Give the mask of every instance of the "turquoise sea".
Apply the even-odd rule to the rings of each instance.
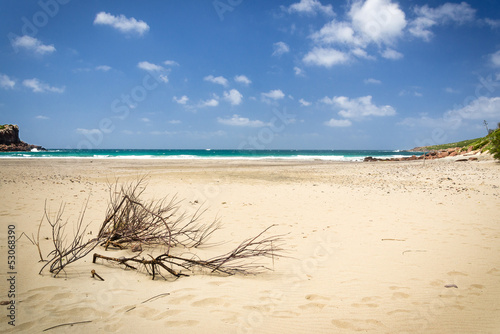
[[[261,159],[325,160],[334,161],[362,161],[365,157],[370,156],[380,158],[390,158],[417,155],[422,153],[387,150],[245,150],[195,149],[191,150],[187,149],[136,149],[132,150],[122,149],[106,149],[84,150],[60,149],[49,149],[48,151],[28,152],[0,152],[0,158],[60,158],[115,159]]]

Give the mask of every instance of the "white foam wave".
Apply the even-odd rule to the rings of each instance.
[[[117,155],[95,154],[91,156],[81,157],[83,156],[59,156],[48,153],[38,154],[30,154],[0,155],[0,158],[6,159],[9,158],[37,159],[41,158],[48,159],[99,159],[142,160],[154,159],[177,160],[290,160],[313,161],[327,161],[350,162],[364,161],[365,156],[354,156],[334,155],[302,155],[286,156],[272,155],[264,156],[260,155],[250,156],[206,156],[184,155]],[[406,155],[373,155],[374,158],[383,159],[400,158],[408,156]]]

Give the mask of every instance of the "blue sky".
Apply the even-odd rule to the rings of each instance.
[[[402,149],[485,136],[484,119],[493,129],[500,120],[500,4],[495,0],[444,1],[430,0],[308,0],[274,1],[259,0],[173,1],[49,0],[31,1],[3,0],[0,5],[0,122],[20,125],[22,140],[49,148],[199,148],[296,149]]]

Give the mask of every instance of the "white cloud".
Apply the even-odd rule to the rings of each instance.
[[[188,102],[189,98],[185,95],[181,96],[183,97],[178,98],[175,96],[173,97],[173,101],[178,102],[176,103],[184,105]]]
[[[23,81],[23,85],[26,87],[31,88],[34,92],[38,93],[39,92],[43,93],[44,92],[63,93],[65,89],[65,87],[54,87],[42,82],[35,78],[31,79],[27,79]]]
[[[280,42],[274,43],[273,46],[274,50],[272,54],[274,56],[280,56],[284,54],[289,52],[290,50],[289,46],[285,43],[281,41]]]
[[[495,53],[491,55],[491,63],[496,67],[500,67],[500,50]]]
[[[367,53],[366,50],[365,50],[361,48],[355,48],[351,50],[350,49],[351,54],[352,54],[358,57],[359,58],[367,59],[370,60],[374,60],[375,58]]]
[[[500,20],[495,20],[487,18],[485,20],[484,18],[484,23],[485,23],[493,29],[495,29],[500,27]]]
[[[19,36],[14,39],[13,44],[13,48],[23,48],[30,51],[34,51],[35,53],[43,55],[52,53],[56,51],[55,47],[52,45],[45,45],[39,40],[33,37],[26,35],[22,35],[24,36]]]
[[[141,121],[147,123],[149,123],[151,120],[148,118],[141,118]]]
[[[232,105],[237,105],[241,104],[242,100],[243,100],[243,96],[239,91],[235,89],[231,89],[229,92],[225,91],[224,91],[223,95],[225,100],[227,100]]]
[[[454,115],[461,117],[463,119],[481,120],[484,119],[500,119],[500,97],[494,97],[490,98],[482,96],[472,101],[468,105],[458,109],[451,110],[445,113],[445,118],[448,118]]]
[[[426,115],[422,115],[420,118],[412,117],[405,118],[400,122],[396,124],[401,125],[412,127],[417,127],[415,126],[423,127],[443,129],[444,128],[453,127],[453,122],[446,122],[441,118],[431,118]],[[454,123],[455,125],[458,123]]]
[[[301,0],[300,2],[292,4],[288,8],[288,13],[292,13],[296,12],[302,14],[314,15],[319,12],[319,13],[323,13],[327,15],[331,15],[331,16],[335,15],[331,5],[325,5],[327,6],[322,5],[320,1],[316,0]]]
[[[36,119],[43,120],[47,120],[50,118],[48,117],[43,115],[39,115],[35,117]]]
[[[445,90],[445,92],[452,94],[457,94],[461,92],[457,90],[450,87],[446,87]]]
[[[162,66],[151,63],[146,61],[143,61],[138,63],[138,68],[148,71],[155,72],[159,72],[164,70],[164,68]]]
[[[10,78],[10,77],[4,74],[0,74],[0,87],[6,89],[10,89],[14,88],[15,84],[15,81],[11,79]]]
[[[112,69],[110,68],[112,67],[105,65],[101,65],[99,66],[98,66],[94,69],[101,71],[106,72]]]
[[[205,81],[208,81],[213,83],[218,84],[225,86],[229,85],[228,84],[228,80],[225,78],[221,76],[215,77],[213,75],[209,75],[204,78]]]
[[[413,127],[417,126],[422,127],[442,129],[446,130],[451,129],[456,130],[465,124],[463,120],[472,120],[477,124],[483,120],[493,119],[496,120],[500,118],[500,97],[495,97],[489,98],[484,96],[474,100],[467,105],[450,110],[446,112],[440,117],[434,118],[430,117],[425,114],[418,118],[414,117],[406,118],[398,124]]]
[[[404,56],[403,54],[399,52],[389,48],[386,48],[381,54],[383,58],[394,60],[402,59]]]
[[[279,89],[275,90],[272,90],[267,93],[261,93],[263,97],[269,98],[274,100],[283,99],[285,96],[285,94]]]
[[[391,106],[387,105],[383,106],[377,106],[372,103],[372,96],[367,96],[361,97],[354,99],[350,99],[347,97],[342,96],[336,97],[331,98],[325,97],[320,101],[324,103],[333,105],[340,110],[338,113],[342,117],[350,119],[362,119],[369,116],[392,116],[396,114],[395,109]]]
[[[94,25],[108,25],[124,33],[137,33],[138,35],[142,35],[147,32],[150,28],[148,24],[140,19],[139,21],[134,18],[128,18],[123,15],[115,16],[111,14],[103,12],[101,12],[96,15],[94,22],[93,21]]]
[[[378,85],[383,83],[379,80],[372,78],[367,78],[369,79],[365,79],[364,82],[366,84],[373,84]]]
[[[301,106],[310,106],[311,104],[312,103],[305,100],[302,98],[300,99],[299,100],[299,104],[300,102]]]
[[[306,65],[310,65],[323,66],[329,68],[335,65],[344,64],[349,61],[349,56],[342,52],[332,48],[315,47],[309,53],[304,56],[303,61]]]
[[[174,125],[183,123],[179,120],[172,120],[168,121],[169,124],[173,124]]]
[[[409,30],[411,34],[424,40],[429,41],[433,35],[432,31],[430,30],[433,26],[446,24],[449,23],[463,24],[474,20],[476,10],[470,7],[470,5],[465,2],[461,2],[460,4],[452,3],[447,3],[435,8],[431,8],[426,5],[420,7],[416,7],[414,10],[417,16],[410,24]]]
[[[432,26],[437,24],[436,22],[428,18],[424,17],[419,17],[412,21],[411,26],[409,30],[411,34],[417,37],[421,38],[426,41],[429,41],[433,35],[433,34],[428,28],[432,27]]]
[[[415,90],[402,90],[401,92],[400,90],[399,96],[409,96],[422,97],[423,95],[423,94]]]
[[[176,136],[177,140],[180,140],[177,138],[181,137],[193,139],[209,139],[215,137],[219,137],[224,136],[227,134],[223,131],[218,130],[220,131],[214,131],[210,132],[204,131],[154,131],[150,132],[150,134],[160,136],[158,135],[172,136]]]
[[[239,83],[241,83],[245,85],[248,85],[252,83],[252,82],[249,78],[244,75],[238,75],[234,77],[234,80]]]
[[[435,9],[431,9],[427,7],[425,10],[422,6],[421,12],[426,16],[435,18],[440,19],[445,22],[455,22],[461,24],[474,20],[476,11],[475,9],[471,8],[471,6],[465,2],[461,2],[460,4],[452,3],[446,3],[439,7]]]
[[[320,30],[313,33],[309,36],[314,42],[315,46],[302,60],[306,63],[329,67],[340,64],[348,63],[354,57],[371,60],[376,59],[365,50],[373,43],[379,47],[386,46],[393,47],[398,39],[403,36],[407,22],[405,14],[398,5],[390,0],[352,0],[347,16],[347,20],[343,21],[332,20],[323,26]],[[400,53],[393,50],[388,56],[400,57]]]
[[[203,101],[197,106],[202,108],[205,107],[215,107],[219,105],[219,103],[217,99],[211,98],[213,99],[205,100],[207,101]]]
[[[326,96],[320,100],[318,101],[323,103],[326,104],[334,104],[335,102],[333,97],[331,98],[330,98],[327,96]]]
[[[90,72],[91,70],[91,68],[77,68],[73,70],[71,70],[75,73]],[[97,71],[97,68],[96,69]]]
[[[150,72],[157,72],[158,74],[157,80],[166,83],[170,82],[167,74],[170,70],[171,69],[166,69],[160,65],[159,65],[145,61],[143,61],[138,63],[137,67],[143,70]]]
[[[166,135],[170,136],[178,134],[180,134],[179,132],[175,131],[174,132],[170,131],[151,131],[150,134],[155,136]]]
[[[314,33],[310,37],[318,43],[325,44],[335,44],[335,43],[351,45],[355,46],[364,44],[363,40],[358,36],[356,34],[350,22],[338,22],[332,19],[332,21],[323,26],[320,30]]]
[[[171,60],[167,60],[163,62],[165,65],[170,66],[180,66],[178,62]]]
[[[218,117],[218,122],[225,125],[235,126],[246,127],[262,127],[267,125],[267,124],[259,120],[251,120],[248,118],[242,117],[236,114],[235,114],[230,118],[225,118],[227,119],[219,118]]]
[[[98,134],[98,135],[102,133],[99,129],[88,129],[78,128],[77,127],[76,132],[83,135],[94,135]]]
[[[301,68],[297,67],[294,67],[294,72],[296,76],[304,76],[304,72]]]
[[[352,123],[350,120],[346,120],[346,119],[341,120],[333,119],[333,118],[328,121],[327,120],[324,124],[330,127],[348,127],[352,125]]]
[[[352,5],[349,14],[352,21],[352,26],[355,31],[359,32],[362,38],[369,42],[373,42],[377,44],[393,44],[394,41],[403,34],[403,30],[407,24],[404,12],[399,7],[398,3],[392,3],[391,0],[365,0],[367,1],[356,0]]]

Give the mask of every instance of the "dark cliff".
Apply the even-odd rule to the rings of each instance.
[[[34,149],[41,150],[45,150],[42,146],[31,145],[26,143],[20,140],[19,133],[19,128],[17,125],[7,124],[5,125],[0,125],[0,151],[30,151]]]

